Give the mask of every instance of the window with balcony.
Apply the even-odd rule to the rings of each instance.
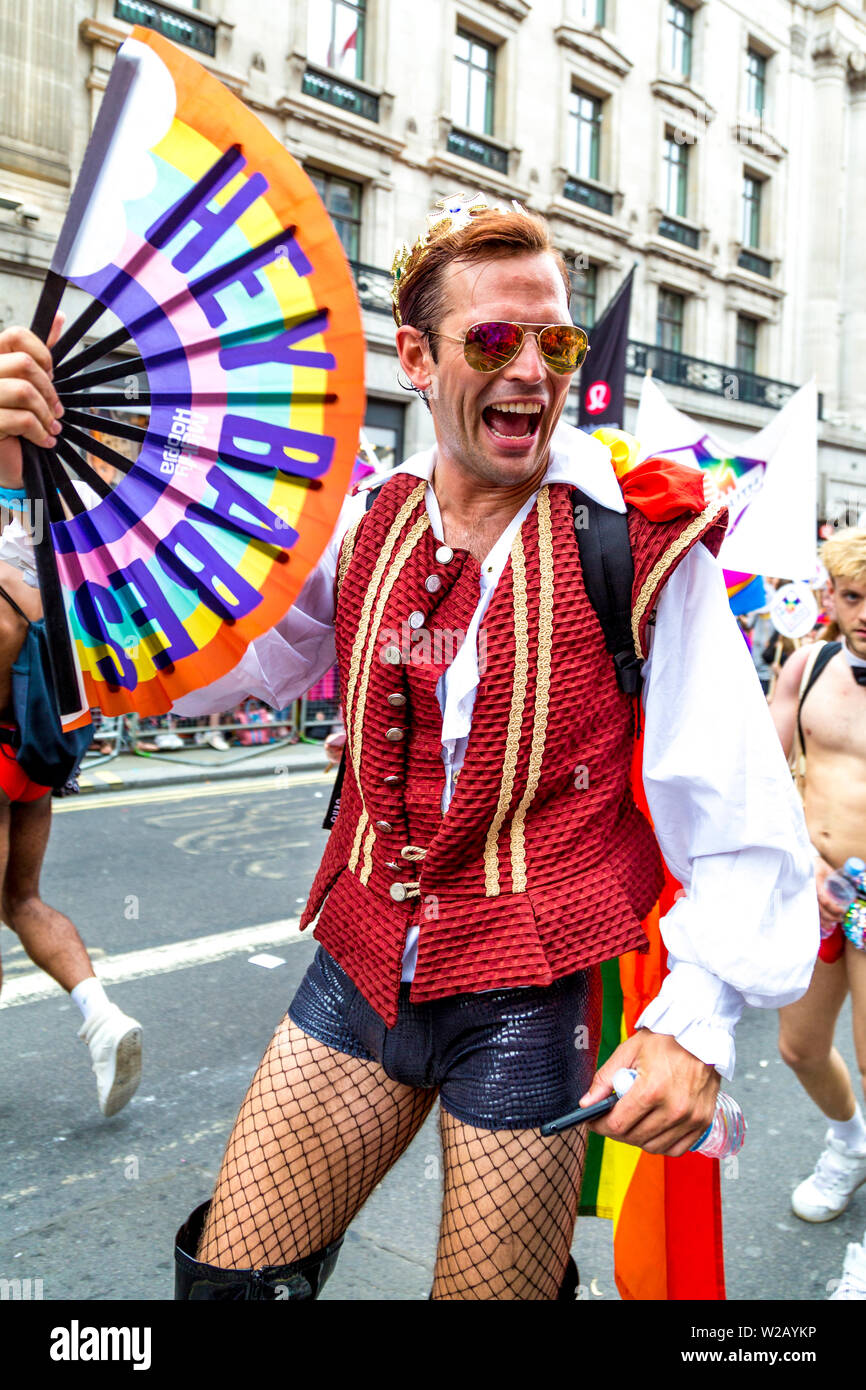
[[[366,18],[366,0],[315,0],[309,7],[308,56],[310,62],[328,69],[347,79],[363,80]]]
[[[666,289],[660,289],[658,300],[656,336],[656,346],[677,353],[682,352],[685,305],[685,295]]]
[[[762,220],[762,181],[751,175],[745,173],[743,182],[741,240],[744,248],[758,248],[761,244]]]
[[[151,28],[173,41],[209,56],[214,56],[216,44],[215,40],[216,26],[213,20],[204,18],[200,21],[157,0],[115,0],[113,16],[131,24],[136,24]],[[184,0],[184,10],[200,10],[200,0]]]
[[[664,151],[664,173],[663,206],[664,212],[675,217],[686,217],[688,212],[688,192],[689,146],[678,141],[670,130],[666,135]]]
[[[452,120],[462,128],[483,135],[493,135],[496,64],[496,47],[483,42],[465,31],[458,30],[456,34],[452,78]]]
[[[694,15],[692,11],[687,5],[670,0],[667,6],[666,21],[667,25],[666,46],[667,65],[672,72],[685,79],[691,76]]]
[[[759,325],[757,320],[746,315],[737,314],[736,360],[736,370],[754,375],[757,371],[757,358]]]
[[[749,115],[761,117],[765,113],[767,58],[756,50],[750,47],[747,54],[747,111]]]
[[[577,0],[577,6],[578,16],[588,23],[604,27],[606,20],[606,0]]]
[[[571,159],[573,170],[579,177],[599,180],[602,110],[602,101],[577,89],[572,89],[570,100],[569,119]]]
[[[348,259],[353,262],[359,262],[362,191],[362,185],[354,181],[314,169],[307,169],[308,174],[330,216]]]
[[[590,264],[577,273],[573,279],[570,309],[572,320],[589,331],[595,324],[597,313],[597,280],[598,268]]]

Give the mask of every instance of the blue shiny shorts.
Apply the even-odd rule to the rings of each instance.
[[[407,984],[400,987],[397,1024],[390,1030],[332,957],[320,946],[289,1008],[288,1016],[305,1033],[337,1051],[379,1063],[389,1077],[410,1087],[438,1089],[443,1108],[463,1123],[489,1130],[534,1128],[574,1108],[593,1081],[600,1035],[602,994],[600,972],[596,966],[563,978],[546,987],[525,987],[465,994],[412,1005]]]

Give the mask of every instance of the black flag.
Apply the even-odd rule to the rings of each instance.
[[[590,351],[581,370],[580,385],[579,428],[592,431],[602,426],[622,429],[625,415],[625,385],[628,332],[634,266],[590,333]]]

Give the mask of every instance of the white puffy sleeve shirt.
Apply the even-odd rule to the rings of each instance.
[[[802,812],[748,651],[730,611],[721,567],[700,543],[691,550],[665,586],[659,602],[649,661],[644,664],[644,783],[658,841],[672,873],[683,884],[684,895],[660,923],[671,971],[658,994],[637,1024],[675,1037],[688,1051],[730,1078],[735,1061],[734,1030],[745,1004],[777,1008],[798,998],[808,986],[818,948],[819,931],[811,852]],[[221,680],[175,703],[181,715],[220,711],[253,694],[280,709],[305,692],[335,662],[333,592],[340,541],[366,504],[363,494],[346,501],[332,539],[292,609],[273,629],[251,645],[240,664]],[[445,807],[468,740],[478,674],[474,637],[509,553],[512,534],[535,501],[526,504],[483,563],[479,605],[460,653],[440,684],[446,776]],[[610,467],[592,486],[583,467],[578,482],[604,505],[625,510]],[[576,481],[567,453],[554,453],[546,481]],[[420,455],[401,469],[430,478],[433,455]],[[413,974],[417,932],[410,935],[404,960],[404,980]],[[441,540],[441,523],[432,486],[427,497],[433,532]]]

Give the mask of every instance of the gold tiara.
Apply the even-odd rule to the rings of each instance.
[[[391,268],[393,313],[398,327],[402,324],[399,308],[399,296],[402,289],[421,264],[431,243],[443,237],[461,230],[471,222],[472,218],[487,211],[502,211],[494,204],[488,204],[480,191],[472,195],[457,195],[439,200],[432,211],[426,215],[426,228],[410,247],[405,242],[400,245],[394,257]],[[512,199],[511,209],[527,216],[526,209]]]

